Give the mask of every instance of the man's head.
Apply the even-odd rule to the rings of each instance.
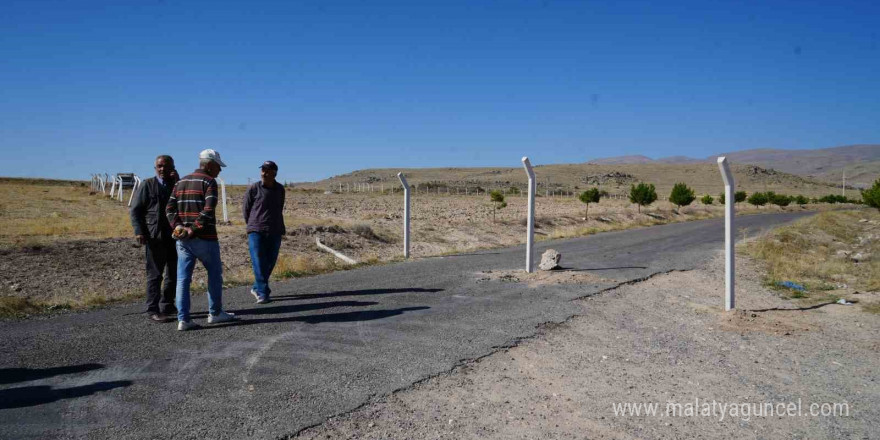
[[[264,184],[271,184],[275,182],[275,178],[277,175],[278,167],[276,163],[272,161],[266,161],[260,166],[261,172],[261,179]]]
[[[156,157],[155,162],[155,170],[157,177],[161,178],[162,180],[166,180],[172,177],[172,173],[175,171],[174,161],[172,157],[168,155],[161,155]]]
[[[226,164],[221,160],[219,152],[212,149],[205,149],[199,154],[200,168],[212,177],[217,177],[221,171],[221,167],[226,167]]]

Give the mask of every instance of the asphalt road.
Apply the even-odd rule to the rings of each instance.
[[[274,303],[256,306],[246,287],[225,290],[225,309],[236,312],[243,321],[189,332],[177,332],[174,324],[154,324],[146,320],[139,304],[88,312],[0,324],[0,438],[280,438],[366,403],[371,396],[386,394],[447,370],[463,360],[474,359],[535,333],[542,323],[563,321],[579,310],[571,299],[587,296],[619,284],[563,285],[530,288],[524,284],[496,281],[478,282],[480,271],[524,268],[524,245],[472,254],[421,259],[392,265],[377,266],[273,284]],[[719,219],[600,234],[584,238],[537,243],[538,254],[551,246],[563,254],[563,266],[624,283],[664,271],[693,269],[723,247],[723,223]],[[738,217],[738,227],[749,235],[808,214],[801,213]],[[195,319],[204,323],[206,296],[194,296]],[[719,306],[722,302],[723,286],[719,286]]]

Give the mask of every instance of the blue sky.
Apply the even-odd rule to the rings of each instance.
[[[258,175],[257,165],[269,158],[280,163],[279,180],[314,180],[363,168],[450,166],[519,166],[519,158],[527,154],[535,164],[582,162],[595,158],[627,154],[707,156],[714,153],[751,148],[817,148],[862,143],[880,143],[880,1],[659,2],[655,1],[399,1],[159,2],[5,1],[0,17],[0,175],[87,178],[93,172],[133,171],[148,176],[156,154],[171,153],[184,173],[196,167],[198,150],[215,147],[230,166],[220,176],[237,183]]]

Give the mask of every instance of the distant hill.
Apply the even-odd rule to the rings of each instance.
[[[812,176],[834,182],[840,182],[844,170],[852,168],[852,176],[847,178],[847,183],[867,186],[875,180],[880,177],[880,143],[871,145],[855,145],[812,150],[786,150],[770,149],[748,150],[726,153],[711,157],[726,156],[733,162],[754,164],[766,168],[771,168],[781,171],[804,176]]]
[[[840,182],[844,171],[847,175],[847,184],[862,187],[868,186],[880,176],[880,144],[866,144],[807,150],[755,149],[716,154],[703,159],[678,156],[656,159],[640,155],[615,157],[592,160],[586,163],[599,165],[610,164],[618,165],[659,163],[672,164],[681,164],[715,162],[716,157],[725,156],[733,163],[758,165],[763,168],[772,169],[802,176],[812,177],[831,182]]]
[[[686,182],[698,195],[707,194],[716,195],[723,191],[723,184],[717,164],[704,162],[688,164],[653,163],[613,165],[599,165],[591,163],[543,165],[535,167],[539,195],[554,190],[577,192],[592,187],[597,187],[612,194],[626,194],[633,183],[644,182],[655,184],[659,195],[665,199],[676,182]],[[427,187],[434,191],[464,192],[467,187],[472,193],[476,188],[487,189],[508,189],[513,186],[525,190],[527,179],[521,166],[501,168],[463,168],[367,169],[332,177],[318,182],[298,183],[296,187],[329,190],[353,188],[357,185],[371,184],[373,191],[388,190],[392,187],[399,188],[397,172],[403,172],[412,186],[418,185],[422,192]],[[841,193],[840,186],[832,183],[762,168],[757,166],[734,163],[733,168],[738,189],[751,193],[757,191],[773,191],[784,194],[801,194],[810,197]],[[847,195],[855,196],[855,190]]]
[[[636,164],[651,163],[655,161],[654,159],[641,155],[628,155],[626,156],[619,156],[593,160],[588,162],[589,164],[602,165]]]

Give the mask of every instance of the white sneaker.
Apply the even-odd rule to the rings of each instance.
[[[260,300],[260,296],[259,296],[258,292],[256,292],[253,288],[252,290],[251,288],[250,293],[258,302]]]
[[[209,315],[208,319],[208,323],[211,324],[227,322],[238,320],[233,313],[221,312],[217,315]]]
[[[178,324],[178,331],[185,331],[199,328],[201,327],[197,324],[191,321],[179,321]]]

